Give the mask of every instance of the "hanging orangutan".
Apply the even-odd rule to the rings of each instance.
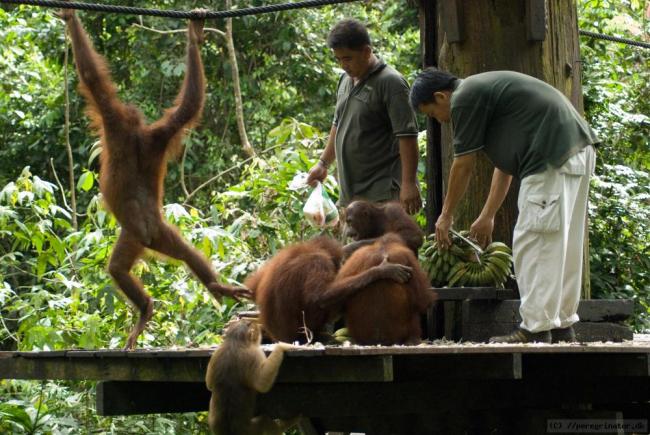
[[[139,319],[128,337],[125,348],[132,349],[153,313],[153,300],[130,270],[146,248],[185,262],[216,299],[227,296],[237,299],[250,296],[250,292],[243,288],[224,285],[218,282],[217,275],[210,263],[202,254],[183,239],[176,228],[165,221],[162,215],[163,184],[168,158],[178,154],[185,131],[196,125],[202,111],[205,95],[205,81],[199,45],[203,42],[204,19],[194,19],[189,22],[188,30],[186,72],[183,84],[172,108],[168,109],[160,119],[148,125],[137,108],[120,100],[110,75],[106,60],[94,50],[92,43],[73,10],[64,9],[57,14],[65,21],[71,38],[73,51],[80,82],[79,88],[87,103],[87,111],[92,126],[98,133],[102,146],[100,161],[100,189],[106,204],[123,228],[114,247],[108,268],[110,275],[125,295],[139,311]]]

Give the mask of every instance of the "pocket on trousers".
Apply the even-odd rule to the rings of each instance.
[[[533,194],[524,198],[522,211],[520,210],[519,222],[518,226],[523,230],[544,233],[550,233],[558,231],[561,223],[559,194]]]

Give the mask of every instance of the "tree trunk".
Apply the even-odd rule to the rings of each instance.
[[[226,21],[226,29],[225,36],[229,58],[231,64],[232,80],[235,99],[236,115],[238,130],[242,147],[245,153],[249,156],[255,155],[255,151],[249,141],[246,130],[243,110],[243,106],[239,75],[238,63],[237,61],[232,28],[232,18],[228,18]],[[226,10],[231,10],[231,0],[226,0]]]
[[[582,108],[579,68],[579,53],[576,4],[573,0],[551,0],[547,1],[525,0],[497,0],[476,2],[472,0],[439,1],[439,64],[441,69],[447,70],[461,78],[482,72],[494,70],[513,70],[536,77],[552,85],[569,97],[578,108]],[[489,191],[493,167],[487,158],[481,153],[475,174],[465,198],[457,209],[455,228],[467,229],[480,212]],[[494,238],[511,244],[514,225],[517,217],[517,203],[518,182],[513,181],[510,192],[496,218]],[[527,4],[543,6],[546,2],[546,9],[547,28],[542,27],[543,41],[529,41],[527,34],[530,33],[530,15],[536,11],[527,11]],[[445,124],[442,129],[443,178],[446,182],[453,157],[450,126]]]
[[[536,77],[552,85],[565,94],[579,111],[583,111],[576,0],[497,0],[485,1],[463,0],[421,1],[420,9],[426,11],[437,7],[437,66],[461,78],[482,72],[494,70],[513,70]],[[475,174],[464,199],[456,211],[454,228],[467,230],[481,210],[489,191],[493,166],[481,152]],[[519,183],[513,179],[513,185],[495,221],[494,239],[511,244],[514,225],[517,217],[517,196]],[[450,125],[442,125],[442,168],[443,192],[447,189],[447,180],[453,156]],[[585,247],[585,273],[583,280],[584,296],[589,297],[588,251]]]

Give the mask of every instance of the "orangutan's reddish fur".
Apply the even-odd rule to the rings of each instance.
[[[412,275],[409,281],[402,283],[386,280],[378,280],[359,290],[346,300],[343,310],[345,320],[350,336],[356,343],[364,345],[375,345],[410,344],[419,343],[421,339],[420,317],[435,300],[434,294],[428,290],[429,284],[426,274],[421,270],[417,258],[401,237],[394,233],[388,233],[375,241],[373,244],[359,248],[345,262],[336,279],[341,280],[373,267],[385,261],[408,266],[412,269]]]
[[[100,137],[102,148],[100,164],[100,188],[106,204],[121,225],[122,230],[110,260],[109,273],[126,296],[139,310],[139,320],[128,338],[126,348],[133,348],[139,335],[152,315],[153,305],[152,299],[144,290],[141,282],[129,272],[146,247],[185,262],[198,278],[215,297],[228,296],[246,296],[246,290],[218,284],[216,272],[200,252],[184,241],[176,229],[164,220],[162,213],[163,184],[168,157],[179,153],[184,132],[197,124],[203,107],[205,95],[205,80],[199,48],[203,38],[203,20],[191,20],[188,30],[187,63],[185,79],[174,106],[166,111],[162,118],[148,126],[138,108],[120,101],[104,58],[96,53],[89,38],[73,10],[65,9],[58,14],[67,24],[72,41],[73,50],[80,82],[80,90],[87,102],[87,113]]]

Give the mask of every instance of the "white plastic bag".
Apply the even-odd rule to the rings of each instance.
[[[294,177],[290,183],[288,184],[288,188],[289,190],[298,191],[304,188],[308,187],[307,182],[308,174],[304,172],[298,172]]]
[[[310,223],[319,227],[332,227],[337,225],[339,220],[339,215],[337,207],[330,198],[320,182],[318,182],[308,199],[303,208],[303,213]]]

